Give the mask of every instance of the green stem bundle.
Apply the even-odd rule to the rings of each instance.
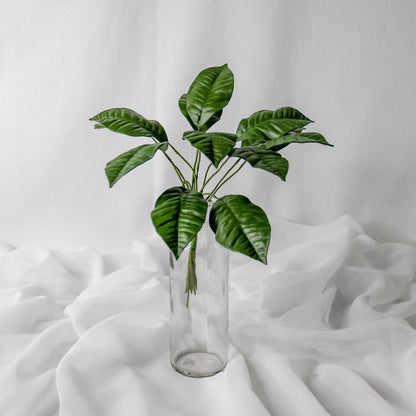
[[[191,293],[196,294],[197,287],[196,264],[196,255],[197,241],[197,237],[195,237],[191,242],[188,260],[187,269],[186,285],[185,292],[187,296],[186,305],[188,308],[189,304],[189,297]]]
[[[192,174],[191,182],[187,181],[184,175],[170,157],[164,152],[163,152],[173,167],[178,176],[181,181],[182,185],[188,189],[198,191],[198,178],[201,160],[201,153],[198,149],[196,152],[193,166],[182,156],[178,150],[171,146],[174,151],[181,159],[185,160],[187,165],[192,169]],[[190,244],[189,257],[188,255],[186,285],[185,289],[186,297],[186,305],[189,306],[189,300],[190,294],[196,294],[197,286],[196,259],[197,237],[194,237]],[[208,202],[213,198],[218,190],[229,180],[240,171],[246,162],[239,166],[239,168],[232,173],[233,169],[237,166],[241,159],[238,159],[226,172],[216,184],[211,191],[203,194]],[[217,175],[230,159],[228,156],[215,171],[208,178],[208,173],[213,164],[209,164],[205,172],[200,191],[202,193],[209,182]]]

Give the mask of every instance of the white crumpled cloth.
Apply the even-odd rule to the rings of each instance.
[[[230,276],[230,339],[229,362],[225,370],[212,378],[192,379],[179,375],[170,367],[168,350],[169,332],[169,291],[166,249],[160,239],[149,243],[136,242],[129,253],[100,254],[92,249],[66,252],[31,246],[17,248],[0,243],[0,415],[5,416],[111,416],[215,416],[325,416],[416,416],[416,296],[415,274],[416,264],[416,247],[406,245],[374,242],[350,217],[345,216],[327,225],[312,227],[275,219],[272,223],[273,235],[268,267],[237,254],[231,255]]]

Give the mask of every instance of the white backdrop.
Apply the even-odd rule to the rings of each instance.
[[[188,125],[177,109],[177,100],[200,70],[227,62],[236,76],[235,93],[217,129],[234,132],[240,119],[260,109],[273,109],[286,105],[295,106],[315,121],[314,129],[321,132],[335,145],[333,149],[312,144],[292,145],[281,153],[289,159],[290,167],[286,184],[266,172],[248,169],[225,191],[244,192],[271,215],[309,224],[325,223],[347,213],[359,221],[368,233],[379,240],[415,243],[416,167],[414,160],[416,141],[413,124],[416,99],[416,2],[409,0],[313,0],[146,1],[142,0],[45,0],[38,2],[19,0],[1,0],[0,9],[0,239],[15,245],[38,243],[53,248],[68,248],[89,245],[104,251],[129,246],[135,238],[146,236],[152,231],[150,214],[155,198],[167,187],[176,184],[170,167],[160,156],[126,176],[110,191],[104,173],[105,163],[120,153],[139,144],[141,140],[100,130],[95,132],[88,118],[107,108],[122,106],[133,108],[146,117],[159,120],[165,127],[170,138],[179,138]],[[273,230],[273,238],[278,238],[278,230]]]

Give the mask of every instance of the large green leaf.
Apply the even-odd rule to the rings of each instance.
[[[133,169],[151,159],[159,148],[166,150],[167,146],[167,143],[155,143],[151,144],[145,144],[130,150],[118,156],[114,159],[107,163],[105,170],[111,188],[121,177],[122,177]]]
[[[161,142],[166,142],[168,139],[165,131],[159,122],[152,120],[148,120],[141,115],[130,109],[126,108],[113,108],[102,112],[91,118],[90,120],[100,123],[94,127],[105,127],[112,131],[136,137],[152,137]]]
[[[199,192],[188,190],[182,187],[173,187],[162,193],[156,202],[155,207],[151,214],[152,220],[156,230],[171,250],[176,259],[178,259],[182,251],[200,230],[205,220],[207,208],[207,202]]]
[[[264,147],[267,149],[278,150],[290,143],[317,143],[333,147],[333,145],[327,142],[323,135],[319,133],[313,132],[305,132],[303,133],[294,133],[281,136],[275,138],[269,141],[265,142]]]
[[[263,138],[248,138],[250,139],[246,139],[242,140],[241,145],[241,147],[257,147],[264,148],[264,144],[267,143],[268,140],[267,140]]]
[[[226,64],[219,67],[213,67],[203,70],[196,78],[191,85],[187,94],[186,101],[186,109],[189,116],[196,127],[201,128],[213,115],[217,113],[228,104],[232,94],[234,86],[234,79],[233,74]]]
[[[212,116],[211,117],[205,124],[199,127],[199,129],[196,127],[189,115],[186,108],[186,102],[187,94],[183,94],[180,98],[178,102],[181,113],[183,114],[190,124],[191,126],[194,130],[198,130],[203,132],[207,131],[210,127],[220,120],[222,113],[222,109],[220,110]]]
[[[247,129],[251,127],[255,124],[263,119],[266,120],[271,117],[277,119],[294,119],[308,121],[310,124],[312,121],[298,110],[292,107],[282,107],[274,111],[266,110],[261,110],[253,114],[249,117],[241,121],[238,127],[237,131],[237,135],[239,136],[244,133]]]
[[[298,110],[292,107],[282,107],[274,111],[274,116],[278,118],[287,119],[298,119],[305,120],[311,122],[313,121],[311,120]]]
[[[215,167],[217,167],[221,161],[233,148],[236,142],[236,138],[235,134],[214,132],[210,133],[199,132],[184,132],[183,138],[188,140],[192,145],[203,153],[212,162]]]
[[[187,94],[183,94],[179,99],[178,101],[178,105],[181,112],[185,117],[187,119],[191,126],[194,130],[198,130],[198,129],[195,125],[190,117],[186,108],[186,102]]]
[[[240,195],[227,195],[217,200],[212,207],[209,220],[211,228],[214,232],[218,243],[231,250],[239,252],[267,264],[267,253],[270,241],[271,229],[267,216],[261,208],[251,203],[249,199]]]
[[[201,131],[206,131],[213,125],[220,120],[221,117],[223,112],[223,109],[221,109],[211,116],[199,129]]]
[[[253,147],[245,147],[243,148],[237,148],[232,151],[229,156],[232,157],[238,157],[243,159],[249,162],[251,166],[265,170],[274,174],[278,176],[285,181],[289,166],[288,161],[273,150],[269,150]]]
[[[237,129],[237,134],[238,140],[253,139],[271,140],[279,136],[284,135],[292,131],[303,127],[312,122],[305,116],[297,110],[290,107],[284,107],[274,111],[268,110],[261,110],[253,114],[249,117],[241,120]]]

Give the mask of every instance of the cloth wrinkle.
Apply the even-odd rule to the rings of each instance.
[[[229,362],[224,371],[211,378],[191,379],[177,374],[169,364],[169,282],[166,249],[160,244],[135,241],[130,251],[101,254],[92,248],[69,251],[58,251],[36,246],[16,247],[0,241],[0,414],[6,416],[92,416],[99,415],[228,416],[348,416],[355,415],[412,416],[416,414],[416,397],[413,392],[416,381],[416,246],[394,243],[380,243],[371,238],[352,217],[345,215],[327,224],[316,226],[308,226],[276,218],[270,219],[274,236],[271,242],[267,267],[233,252],[230,257]]]

